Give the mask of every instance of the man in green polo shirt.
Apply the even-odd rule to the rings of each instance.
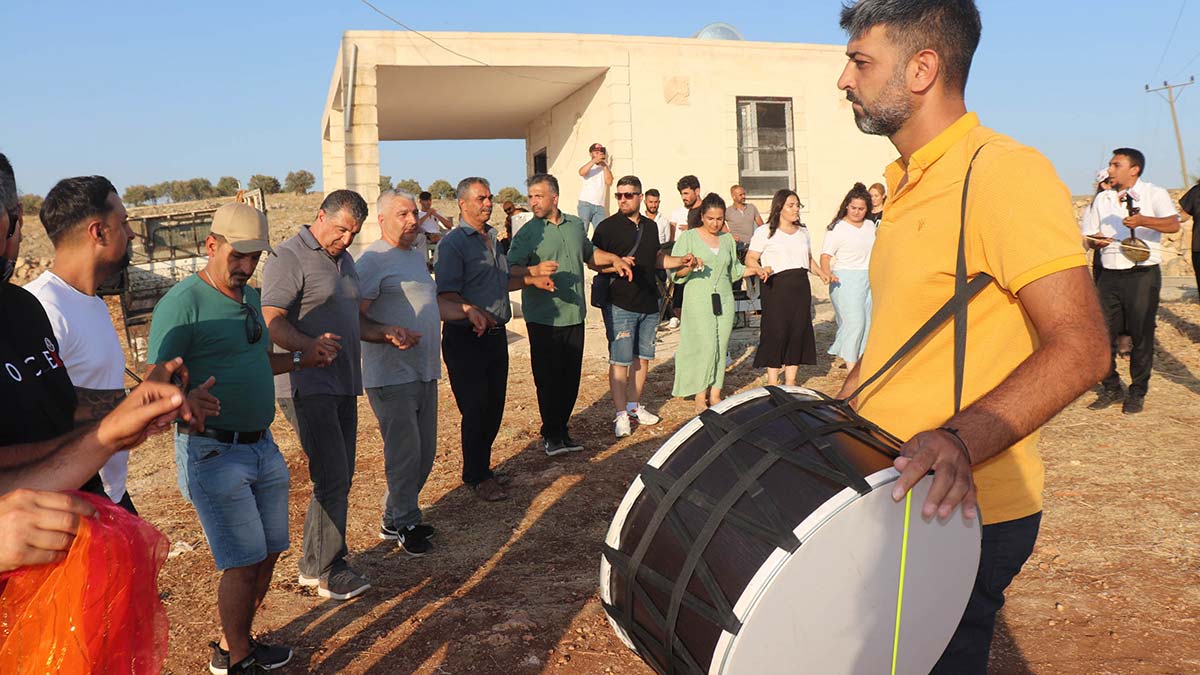
[[[586,307],[584,291],[584,264],[632,279],[631,260],[593,247],[579,218],[562,212],[558,209],[559,187],[557,179],[550,174],[536,174],[527,180],[530,205],[534,218],[521,228],[512,241],[508,256],[511,277],[550,276],[553,282],[550,291],[527,285],[522,291],[522,310],[528,330],[532,367],[542,422],[541,433],[546,454],[552,456],[584,449],[569,437],[567,425],[578,395],[582,364]]]

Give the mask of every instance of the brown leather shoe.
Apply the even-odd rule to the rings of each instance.
[[[493,478],[489,478],[471,487],[483,501],[494,502],[501,501],[508,498],[507,494],[498,482]]]

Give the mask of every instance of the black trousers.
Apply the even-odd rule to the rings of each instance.
[[[541,434],[544,439],[565,441],[568,436],[568,423],[578,396],[581,374],[585,333],[583,324],[559,327],[529,322],[527,326],[530,344],[532,371],[535,383],[540,414],[542,419]]]
[[[1200,290],[1200,250],[1192,250],[1191,257],[1194,274],[1196,278],[1198,290]],[[1198,236],[1194,233],[1193,238]],[[1193,232],[1196,232],[1194,228]]]
[[[1130,362],[1130,393],[1144,396],[1147,391],[1152,368],[1156,320],[1161,288],[1161,271],[1158,265],[1148,265],[1125,270],[1105,269],[1098,283],[1100,303],[1105,316],[1112,344],[1110,372],[1104,381],[1104,387],[1119,388],[1121,380],[1116,368],[1116,337],[1122,333],[1130,335],[1132,340],[1132,350]]]
[[[931,671],[931,675],[986,675],[996,616],[1004,603],[1004,592],[1031,554],[1039,532],[1041,512],[1020,519],[984,526],[982,530],[981,554],[976,580],[964,614],[949,644]]]
[[[462,478],[465,484],[475,485],[492,477],[491,464],[491,448],[500,427],[505,405],[509,359],[506,332],[501,326],[477,337],[471,328],[447,323],[443,325],[442,348],[450,382],[461,417],[461,441],[463,456]]]

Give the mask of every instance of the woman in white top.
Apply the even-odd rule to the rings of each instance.
[[[870,257],[875,238],[876,223],[866,218],[870,202],[870,196],[864,184],[856,183],[844,199],[826,234],[820,260],[821,269],[830,281],[830,295],[835,311],[838,328],[836,339],[827,352],[844,360],[846,368],[852,369],[863,354],[869,329],[872,302],[868,273]]]
[[[824,277],[824,273],[813,258],[808,230],[800,220],[801,201],[795,191],[784,189],[774,195],[767,223],[757,228],[751,238],[746,256],[746,267],[766,278],[762,285],[762,320],[759,346],[755,355],[754,366],[767,368],[768,385],[780,385],[780,371],[784,373],[784,385],[796,385],[799,364],[815,365],[816,361],[815,337],[811,317],[811,289],[808,276],[810,270]]]

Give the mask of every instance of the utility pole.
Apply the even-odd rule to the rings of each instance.
[[[1181,165],[1182,177],[1182,187],[1186,188],[1190,182],[1184,152],[1184,148],[1181,136],[1175,105],[1179,98],[1174,91],[1195,83],[1195,77],[1191,76],[1188,82],[1173,84],[1164,81],[1162,87],[1151,89],[1149,84],[1144,86],[1147,93],[1167,92],[1165,99],[1170,107]]]

